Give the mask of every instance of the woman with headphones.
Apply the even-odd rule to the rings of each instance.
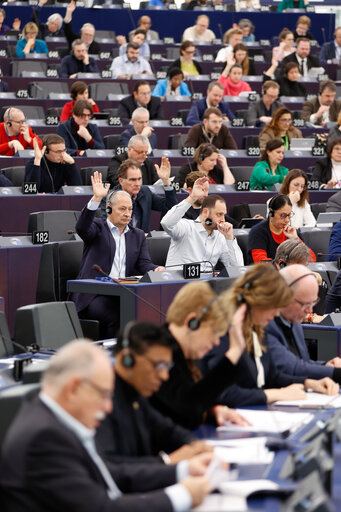
[[[301,241],[299,237],[296,228],[290,223],[293,216],[291,199],[285,194],[277,194],[271,200],[268,205],[269,209],[268,218],[251,228],[248,239],[248,259],[247,264],[258,263],[264,260],[273,260],[275,256],[277,248],[281,243],[288,239],[296,239]],[[313,251],[309,248],[311,256],[311,261],[316,261],[316,257]]]
[[[210,184],[233,184],[235,181],[234,177],[227,163],[226,157],[222,154],[220,154],[218,149],[213,144],[207,143],[202,143],[197,148],[193,156],[193,162],[187,161],[189,162],[180,168],[179,175],[174,179],[181,187],[183,187],[186,177],[190,172],[199,171],[203,171],[208,178]]]
[[[246,304],[246,312],[242,327],[243,335],[246,345],[246,349],[237,365],[238,371],[238,381],[219,395],[219,402],[233,407],[268,404],[280,400],[298,400],[306,398],[305,390],[311,389],[318,392],[330,395],[338,393],[338,385],[328,377],[319,380],[307,379],[303,376],[291,375],[286,374],[277,369],[265,344],[263,328],[280,313],[281,308],[288,306],[293,300],[292,285],[310,273],[308,269],[306,274],[295,279],[288,284],[272,265],[264,263],[252,267],[238,278],[227,291],[225,296],[229,317],[232,317],[242,304]],[[205,358],[211,373],[215,369],[228,345],[228,339],[224,338],[219,346],[215,347]]]

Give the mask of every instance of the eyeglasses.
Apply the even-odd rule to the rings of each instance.
[[[317,299],[311,302],[307,303],[302,302],[295,298],[294,300],[303,308],[311,307],[312,308],[316,306],[319,303],[320,299],[318,296]]]
[[[280,213],[279,216],[281,219],[292,218],[294,216],[294,212],[292,212],[287,214],[285,213]]]
[[[113,391],[112,390],[108,390],[101,387],[94,383],[89,379],[83,379],[83,382],[87,384],[95,390],[100,396],[103,400],[112,400]]]
[[[284,123],[289,124],[293,121],[292,120],[291,118],[289,119],[281,118],[279,121]]]
[[[154,369],[158,372],[165,371],[165,370],[169,372],[172,368],[174,364],[173,362],[159,361],[154,361],[144,354],[143,353],[143,357],[153,365]]]
[[[191,51],[189,50],[185,50],[184,53],[189,54],[194,54],[195,52],[195,50]]]
[[[149,119],[147,120],[139,120],[135,119],[134,121],[139,124],[147,124],[149,123]]]
[[[18,124],[23,125],[26,123],[26,119],[18,121],[17,120],[9,119],[9,121],[13,123],[13,122]]]
[[[292,183],[292,186],[297,189],[301,189],[303,192],[306,188],[306,185],[304,185],[297,183]]]
[[[146,155],[148,154],[148,150],[138,150],[133,147],[134,146],[129,146],[129,149],[131,149],[138,155],[142,155],[142,154]]]

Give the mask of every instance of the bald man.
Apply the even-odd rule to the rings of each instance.
[[[42,148],[42,141],[32,130],[27,124],[23,111],[14,107],[9,107],[4,114],[4,122],[0,123],[0,155],[8,156],[12,156],[20,150],[29,149],[33,149],[34,147],[33,142],[35,138],[37,139],[40,149]]]
[[[175,465],[133,464],[110,465],[105,463],[97,449],[94,440],[95,430],[99,423],[112,409],[112,396],[114,385],[114,374],[109,358],[103,350],[86,340],[77,340],[66,345],[51,359],[49,367],[43,377],[41,394],[23,406],[10,428],[3,446],[0,474],[5,510],[20,511],[51,512],[59,510],[81,510],[85,512],[119,512],[152,510],[156,512],[171,512],[175,510],[187,510],[199,504],[210,490],[209,481],[203,476],[212,454],[203,454]]]
[[[278,369],[290,375],[303,376],[307,378],[318,379],[329,377],[341,384],[341,359],[336,357],[327,362],[314,361],[310,359],[307,347],[305,342],[303,329],[301,324],[307,315],[311,314],[314,306],[318,300],[318,283],[315,274],[304,265],[295,264],[284,267],[280,272],[294,293],[294,299],[290,304],[281,310],[281,314],[269,323],[265,329],[267,346]]]

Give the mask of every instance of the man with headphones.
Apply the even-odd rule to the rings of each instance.
[[[76,78],[78,73],[98,73],[99,71],[97,64],[94,58],[89,56],[89,54],[85,44],[81,39],[75,39],[72,43],[72,54],[64,57],[61,62],[60,70],[59,74],[60,78]]]
[[[322,47],[320,51],[320,61],[321,65],[336,63],[339,64],[341,60],[341,25],[335,29],[334,34],[334,40],[330,42],[325,42]]]
[[[338,118],[338,115],[341,109],[341,101],[335,99],[336,95],[336,84],[331,80],[325,80],[319,84],[319,95],[312,99],[306,101],[303,106],[302,117],[305,121],[315,126],[324,126],[330,122],[336,122]]]
[[[250,101],[246,116],[246,124],[249,126],[254,126],[259,127],[264,126],[272,120],[273,113],[279,108],[284,106],[278,99],[280,88],[279,84],[272,80],[268,80],[263,84],[262,91],[262,97],[259,101],[251,102]]]
[[[237,145],[229,129],[223,123],[223,114],[217,107],[211,107],[206,109],[204,113],[203,122],[194,125],[189,130],[185,141],[184,146],[197,148],[201,143],[208,143],[212,144],[219,149],[237,149]]]
[[[211,271],[219,259],[226,266],[244,266],[243,254],[233,234],[233,225],[225,221],[226,209],[226,203],[221,196],[214,194],[206,195],[207,176],[196,180],[189,196],[169,210],[161,221],[162,227],[172,238],[167,258],[166,266],[181,265],[188,263],[201,262],[202,271]],[[183,218],[186,212],[196,203],[200,202],[203,198],[200,215],[197,221]]]
[[[20,150],[28,149],[33,149],[33,141],[36,139],[40,148],[42,147],[42,141],[32,130],[26,123],[26,120],[23,111],[15,107],[9,107],[4,114],[4,122],[0,123],[0,155],[12,156]]]
[[[327,362],[311,360],[308,351],[304,336],[303,328],[301,324],[307,316],[311,318],[313,307],[318,301],[318,292],[319,288],[315,273],[303,265],[295,264],[283,267],[280,272],[294,293],[294,297],[291,303],[281,310],[280,315],[270,322],[265,328],[267,345],[268,349],[277,368],[282,372],[291,375],[315,379],[321,379],[325,377],[330,377],[336,382],[341,383],[341,358],[336,357]]]
[[[35,157],[27,161],[25,168],[25,182],[37,182],[38,192],[55,193],[64,185],[82,185],[81,177],[74,160],[66,151],[65,142],[63,138],[56,134],[51,134],[43,137],[43,149],[39,147],[38,142],[34,140],[34,147]]]
[[[111,192],[106,199],[107,209],[107,220],[95,218],[96,212],[103,198],[107,196],[109,184],[103,185],[101,173],[96,171],[92,177],[93,196],[82,212],[77,222],[76,227],[77,234],[84,240],[84,251],[78,279],[93,279],[98,277],[98,271],[94,269],[94,265],[98,265],[106,275],[113,279],[122,278],[133,275],[133,273],[143,274],[150,270],[164,270],[164,267],[158,267],[152,263],[147,248],[144,231],[129,225],[133,209],[131,196],[123,190]],[[119,325],[119,319],[120,301],[119,297],[74,293],[71,297],[81,318],[98,320],[100,324],[100,339],[115,337]]]

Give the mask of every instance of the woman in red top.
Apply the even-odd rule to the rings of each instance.
[[[248,260],[247,264],[257,263],[264,260],[272,260],[275,256],[277,248],[280,244],[288,239],[295,239],[299,240],[303,243],[299,237],[296,228],[289,223],[293,215],[292,208],[292,204],[289,197],[283,194],[278,194],[273,197],[269,203],[269,214],[267,219],[254,226],[250,231],[248,239]],[[313,251],[309,248],[312,262],[316,261],[316,257]]]
[[[66,121],[72,117],[72,110],[74,105],[77,100],[82,99],[89,101],[91,104],[93,109],[93,113],[98,113],[99,109],[95,102],[89,96],[88,86],[85,82],[81,81],[76,81],[71,85],[70,93],[72,100],[64,105],[61,115],[60,119],[60,123]]]
[[[228,61],[224,70],[218,80],[224,87],[224,95],[231,96],[239,96],[243,92],[251,92],[251,88],[249,84],[241,79],[243,71],[241,64],[232,64]]]

